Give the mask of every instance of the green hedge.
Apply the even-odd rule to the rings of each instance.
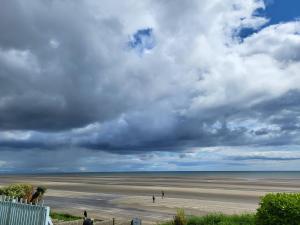
[[[71,215],[67,213],[52,212],[51,211],[50,216],[52,219],[56,219],[60,221],[72,221],[76,220],[83,219],[82,217],[76,216]]]
[[[300,225],[300,193],[279,193],[275,194],[267,194],[261,199],[260,206],[257,211],[256,218],[256,224],[259,225]]]
[[[219,214],[209,214],[205,216],[191,216],[188,220],[188,225],[255,225],[255,215],[253,214],[230,215]]]
[[[33,190],[33,186],[29,184],[11,184],[10,186],[4,187],[0,190],[0,194],[3,195],[1,194],[14,198],[16,198],[21,199],[19,198],[27,199],[27,201],[29,201],[31,197]]]
[[[180,225],[184,224],[189,225],[255,225],[255,214],[246,214],[236,215],[214,214],[210,214],[203,216],[188,216],[186,217],[183,210],[179,210],[181,211],[177,211],[177,215],[175,216],[173,221],[169,221],[159,224],[160,225],[176,225],[180,224]],[[183,221],[185,222],[178,223],[178,221]],[[178,218],[184,218],[179,220]]]

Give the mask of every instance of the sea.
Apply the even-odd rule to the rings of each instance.
[[[19,175],[30,176],[79,176],[77,177],[84,176],[111,176],[116,177],[114,176],[120,177],[124,176],[147,177],[193,177],[201,178],[202,177],[214,179],[215,178],[239,178],[252,180],[269,179],[293,179],[300,180],[300,171],[136,171],[132,172],[71,172],[49,173],[25,173],[19,174],[21,173],[15,174],[9,173],[7,175],[12,176],[14,175],[21,176]],[[5,173],[0,173],[0,175],[6,175]]]

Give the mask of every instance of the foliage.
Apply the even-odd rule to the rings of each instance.
[[[187,225],[187,220],[185,214],[184,209],[179,209],[178,208],[177,213],[174,218],[173,224],[176,225]]]
[[[33,190],[33,186],[29,184],[13,184],[3,188],[1,192],[5,195],[13,198],[17,198],[19,199],[23,198],[24,200],[26,199],[29,201],[31,197]]]
[[[205,216],[191,216],[187,217],[187,225],[255,225],[255,215],[253,214],[232,215],[217,214],[209,214]],[[164,225],[171,225],[175,222],[171,221],[173,222],[168,222],[162,224]]]
[[[36,202],[41,200],[43,196],[47,189],[45,187],[41,186],[37,187],[35,193],[33,186],[30,184],[12,184],[8,186],[1,189],[0,190],[0,194],[5,195],[10,197],[15,198],[26,200],[29,202],[36,203]]]
[[[42,186],[38,186],[36,190],[38,192],[43,195],[46,191],[48,189],[46,187]]]
[[[65,213],[52,212],[51,211],[50,216],[52,219],[56,219],[60,221],[71,221],[75,220],[82,219],[81,217],[75,216]]]
[[[256,219],[257,225],[300,225],[300,193],[278,193],[276,194],[268,194],[261,199],[260,206],[257,211]]]
[[[255,223],[255,215],[250,214],[234,215],[214,214],[210,214],[205,216],[199,217],[194,216],[190,217],[188,221],[188,225],[254,225]]]
[[[35,192],[32,196],[30,202],[36,203],[36,202],[41,200],[43,197],[43,196],[47,189],[45,188],[47,187],[40,186],[38,187],[37,188]]]

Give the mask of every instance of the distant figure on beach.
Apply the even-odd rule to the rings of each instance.
[[[153,203],[155,203],[155,198],[154,193],[152,197]]]
[[[84,218],[87,218],[87,212],[88,211],[84,210]]]
[[[165,194],[163,190],[161,193],[162,200],[163,199]]]

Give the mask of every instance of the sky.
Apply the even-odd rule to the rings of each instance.
[[[48,172],[164,171],[277,170],[300,170],[300,3],[296,0],[195,0],[188,1],[174,0],[119,1],[115,0],[63,0],[1,0],[0,15],[0,173],[21,172],[39,173]]]

